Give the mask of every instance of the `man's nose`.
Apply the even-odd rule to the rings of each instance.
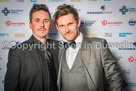
[[[68,33],[70,30],[68,26],[66,26],[65,29],[66,32]]]
[[[40,26],[44,28],[45,26],[45,25],[44,21],[41,21]]]

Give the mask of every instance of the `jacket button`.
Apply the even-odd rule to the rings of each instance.
[[[70,72],[70,75],[72,75],[72,72]]]
[[[71,91],[74,89],[72,88],[68,89]]]

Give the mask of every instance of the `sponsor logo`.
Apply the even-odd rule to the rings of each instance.
[[[4,80],[2,80],[2,84],[4,84]]]
[[[96,0],[87,0],[90,1],[98,1]]]
[[[127,35],[132,35],[132,33],[119,33],[119,37],[127,37]]]
[[[71,0],[71,2],[80,2],[82,0]]]
[[[50,2],[61,2],[66,0],[47,0]]]
[[[127,47],[119,47],[118,50],[136,50],[136,47],[130,44],[128,45],[125,46]]]
[[[136,24],[136,20],[134,19],[130,19],[128,23],[129,23],[130,26],[134,26]]]
[[[25,33],[23,34],[15,34],[15,37],[25,37]]]
[[[106,1],[112,1],[110,0],[103,0]]]
[[[115,58],[117,62],[123,58],[120,56],[116,56]]]
[[[82,19],[81,22],[80,27],[84,26],[84,21]]]
[[[125,74],[130,74],[130,70],[124,69],[120,71],[122,72],[120,73]]]
[[[26,24],[23,22],[12,22],[9,20],[6,21],[6,26],[24,26]]]
[[[81,9],[77,9],[78,12],[82,10]]]
[[[102,11],[105,11],[106,8],[105,5],[103,6],[101,6]]]
[[[86,21],[82,20],[81,21],[80,27],[87,26],[91,26],[95,23],[97,22],[94,20],[84,20]]]
[[[131,64],[132,62],[136,62],[136,59],[133,57],[131,55],[128,59],[128,60]]]
[[[123,42],[108,42],[108,46],[111,48],[115,49],[115,48],[119,50],[136,50],[136,45],[135,47],[134,42],[129,42],[124,40]]]
[[[85,21],[85,26],[91,26],[97,21],[92,21],[89,20]]]
[[[21,14],[19,13],[24,11],[22,10],[18,10],[20,9],[14,10],[13,9],[9,10],[6,6],[2,11],[2,13],[6,16],[8,16],[9,13],[16,15],[14,14]]]
[[[112,33],[104,33],[104,37],[112,37]]]
[[[30,0],[30,2],[37,2],[37,0]]]
[[[16,0],[16,2],[24,2],[24,0]]]
[[[127,87],[136,87],[136,82],[127,82],[124,80],[123,79],[124,86]]]
[[[2,13],[6,16],[10,13],[10,9],[9,11],[8,8],[5,7],[2,11]]]
[[[118,26],[122,24],[124,23],[120,21],[118,21],[108,22],[107,20],[103,20],[102,22],[102,26]]]
[[[134,47],[130,48],[132,47],[128,48],[130,47],[126,48],[119,48],[119,50],[136,50],[136,48],[132,48]]]
[[[99,8],[103,11],[90,11],[86,13],[88,14],[112,14],[112,11],[104,11],[106,10],[106,6],[104,5]]]
[[[121,10],[120,8],[119,11],[119,12],[123,13],[121,14],[124,15],[128,12],[128,8],[125,7],[127,6],[122,6]]]
[[[136,42],[135,42],[133,44],[136,48]]]
[[[93,33],[90,34],[85,35],[87,36],[96,36],[96,33],[92,34]]]
[[[0,2],[6,2],[10,0],[8,0],[0,0]]]
[[[122,6],[120,10],[119,8],[119,12],[123,13],[122,14],[122,15],[126,15],[127,12],[132,13],[136,13],[136,8],[130,8],[132,7],[128,8],[126,6]]]
[[[2,57],[0,57],[0,60],[2,60]]]
[[[0,69],[1,70],[2,70],[1,66]]]
[[[134,42],[127,43],[129,42],[124,41],[126,42],[122,43],[122,46],[119,47],[119,50],[136,50],[136,48],[135,44],[136,42],[133,43]]]
[[[58,34],[56,33],[48,33],[47,37],[57,36],[56,35]]]
[[[8,35],[8,33],[0,33],[0,37],[7,37]]]

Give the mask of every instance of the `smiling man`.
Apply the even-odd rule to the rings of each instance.
[[[51,16],[49,11],[46,5],[42,4],[34,4],[30,12],[30,21],[29,25],[32,30],[33,35],[26,41],[10,49],[8,59],[6,76],[5,77],[4,90],[7,91],[58,91],[57,88],[57,78],[56,74],[57,68],[57,58],[58,60],[57,51],[58,53],[57,45],[54,49],[53,43],[57,44],[57,41],[49,39],[46,38],[50,28],[50,22]],[[53,45],[49,48],[47,48],[47,44]]]
[[[79,31],[78,27],[80,26],[80,22],[81,22],[76,9],[69,5],[64,4],[57,7],[57,10],[54,15],[56,26],[58,30],[66,41],[71,44],[76,45],[76,47],[69,46],[68,48],[62,48],[59,53],[59,69],[57,82],[59,91],[122,91],[122,81],[118,66],[110,51],[108,47],[106,47],[107,43],[106,40],[98,38],[90,38],[84,37],[82,33],[80,32]],[[87,47],[86,46],[86,45],[91,45]]]

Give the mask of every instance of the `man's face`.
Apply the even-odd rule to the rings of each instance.
[[[32,22],[29,23],[30,29],[32,29],[33,33],[34,36],[39,39],[41,38],[45,38],[49,31],[50,27],[50,19],[49,14],[45,11],[41,10],[39,11],[33,12],[32,17]]]
[[[73,14],[68,14],[63,16],[62,16],[58,18],[56,28],[57,26],[57,28],[63,37],[65,39],[70,42],[71,42],[76,39],[79,35],[78,27],[80,26],[80,19],[78,20],[78,24],[74,18]]]

